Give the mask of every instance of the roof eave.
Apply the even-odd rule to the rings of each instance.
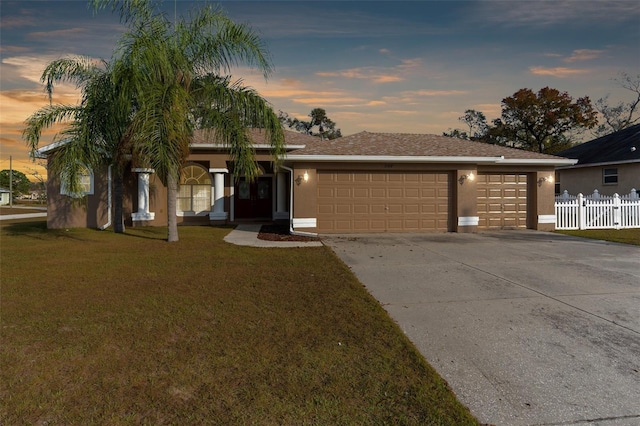
[[[550,166],[576,164],[577,160],[569,159],[504,159],[504,157],[448,156],[390,156],[384,155],[380,156],[368,155],[313,155],[295,154],[285,156],[285,161],[326,162],[382,162],[411,163],[461,163],[484,164],[534,165],[543,165]]]
[[[576,164],[578,160],[574,159],[556,158],[558,159],[553,158],[551,159],[503,159],[496,162],[500,164],[519,165],[535,165],[558,166],[563,166]]]
[[[41,159],[46,159],[48,154],[56,149],[69,143],[69,139],[64,139],[57,141],[42,147],[38,149],[34,152],[34,157]]]
[[[558,168],[565,169],[574,169],[579,168],[596,167],[623,164],[640,163],[640,159],[631,159],[633,160],[614,161],[604,162],[592,163],[576,164],[577,162],[572,165],[565,166]]]
[[[317,155],[295,154],[293,155],[287,155],[283,158],[287,161],[331,162],[388,162],[411,163],[493,163],[500,159],[500,157],[471,157],[449,156],[400,156],[378,155]]]
[[[221,149],[219,150],[229,149],[229,145],[224,144],[208,143],[197,143],[189,145],[191,149]],[[306,145],[284,145],[285,150],[295,150],[302,149],[306,147]],[[272,149],[273,146],[269,144],[252,144],[252,147],[256,149]]]

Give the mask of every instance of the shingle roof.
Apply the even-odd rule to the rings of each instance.
[[[525,159],[560,160],[559,157],[550,155],[456,138],[427,134],[389,133],[371,133],[366,131],[332,140],[321,140],[317,139],[307,144],[305,148],[296,150],[291,153],[297,157],[301,155],[364,156],[397,156],[436,157],[498,157],[502,156],[506,159]]]
[[[319,140],[319,138],[301,133],[285,130],[285,144],[291,146],[296,146],[307,145],[315,142]],[[209,132],[201,130],[196,130],[193,137],[192,146],[196,146],[206,144],[216,144],[217,142],[212,134]],[[254,145],[269,144],[269,143],[266,139],[266,132],[261,129],[250,129],[249,133]]]
[[[636,161],[640,161],[640,124],[638,124],[627,128],[593,140],[586,142],[563,151],[557,154],[569,158],[579,159],[577,165],[604,163],[610,163]]]

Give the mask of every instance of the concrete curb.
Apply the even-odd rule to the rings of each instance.
[[[43,213],[28,213],[22,214],[4,215],[0,215],[0,221],[5,220],[22,219],[47,217],[47,213]]]

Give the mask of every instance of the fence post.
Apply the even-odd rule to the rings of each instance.
[[[578,219],[578,225],[580,230],[586,229],[586,213],[585,215],[586,206],[584,201],[584,197],[582,193],[579,193],[577,196]]]
[[[615,193],[613,197],[613,224],[615,229],[617,230],[621,229],[621,199],[619,194]]]

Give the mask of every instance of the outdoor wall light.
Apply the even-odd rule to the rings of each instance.
[[[304,181],[304,182],[308,182],[309,179],[309,175],[307,171],[306,172],[305,170],[304,175],[298,175],[296,179],[295,180],[296,184],[299,185]]]
[[[538,185],[540,186],[545,182],[553,183],[554,181],[554,176],[550,175],[551,176],[541,177],[538,181]]]
[[[474,174],[472,173],[468,173],[470,174],[460,176],[459,181],[459,182],[461,185],[463,184],[465,180],[473,181],[475,178]]]

